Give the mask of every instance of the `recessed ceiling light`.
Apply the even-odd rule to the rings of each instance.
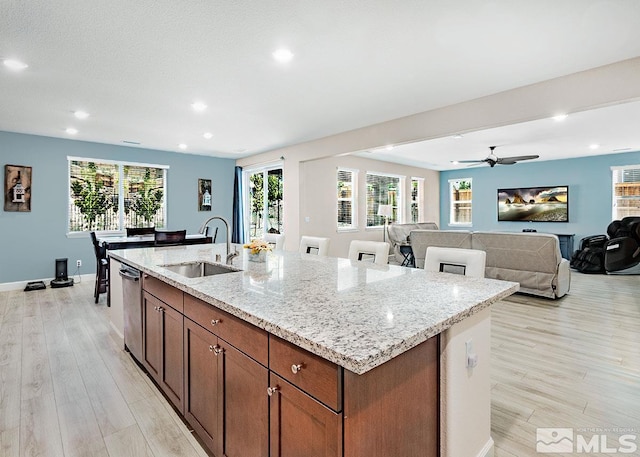
[[[453,135],[453,138],[456,139],[462,139],[463,137],[463,135],[459,134]]]
[[[183,150],[187,149],[187,145],[183,143],[180,143],[178,146],[179,148]]]
[[[213,134],[209,132],[207,132],[203,134],[203,137],[206,139],[211,139],[213,136]]]
[[[20,61],[12,59],[5,59],[4,61],[3,59],[3,64],[8,68],[15,71],[20,71],[25,69],[29,66],[28,65]]]
[[[594,144],[596,143],[589,145],[589,148],[593,150],[597,149],[601,146],[598,144]]]
[[[560,122],[565,120],[568,116],[568,114],[560,114],[553,116],[552,119],[557,122]]]
[[[74,112],[74,116],[79,119],[85,119],[89,117],[89,113],[86,112],[81,110],[79,110]]]
[[[273,52],[273,58],[277,61],[282,63],[286,63],[291,61],[293,59],[294,55],[290,50],[285,48],[281,48]]]
[[[385,149],[388,151],[390,151],[394,149],[394,146],[392,145],[387,145]]]
[[[455,165],[459,164],[459,161],[451,161],[451,163]]]
[[[200,101],[197,101],[191,104],[191,105],[193,109],[197,112],[203,112],[205,109],[206,111],[207,106],[206,104]]]
[[[74,128],[70,127],[65,130],[65,131],[67,134],[74,135],[78,133],[78,130]]]

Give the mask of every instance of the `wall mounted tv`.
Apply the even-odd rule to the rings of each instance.
[[[537,187],[502,189],[498,189],[498,221],[550,222],[568,222],[568,206],[569,202],[568,195],[568,186],[554,186],[552,187]]]

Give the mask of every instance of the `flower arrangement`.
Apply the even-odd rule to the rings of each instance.
[[[267,252],[272,250],[271,245],[265,241],[260,239],[252,239],[250,243],[242,245],[246,249],[250,249],[250,253],[254,255],[260,254],[262,252]]]

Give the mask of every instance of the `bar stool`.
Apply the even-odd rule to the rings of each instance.
[[[389,248],[389,243],[385,242],[368,241],[358,240],[353,240],[350,244],[348,256],[349,260],[355,260],[359,261],[363,260],[363,255],[373,255],[374,258],[373,262],[380,265],[384,265],[388,264]]]
[[[319,256],[326,256],[328,255],[330,240],[329,238],[321,237],[306,236],[302,236],[300,243],[299,252],[308,254],[315,253]]]
[[[426,251],[425,263],[424,267],[425,271],[442,272],[460,274],[472,277],[483,278],[485,275],[486,252],[481,250],[454,248],[448,248],[429,246]]]

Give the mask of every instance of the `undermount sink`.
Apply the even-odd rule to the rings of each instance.
[[[206,262],[193,262],[191,263],[183,263],[179,264],[161,265],[165,268],[180,275],[190,278],[193,278],[237,272],[238,270],[233,269],[217,264]]]

